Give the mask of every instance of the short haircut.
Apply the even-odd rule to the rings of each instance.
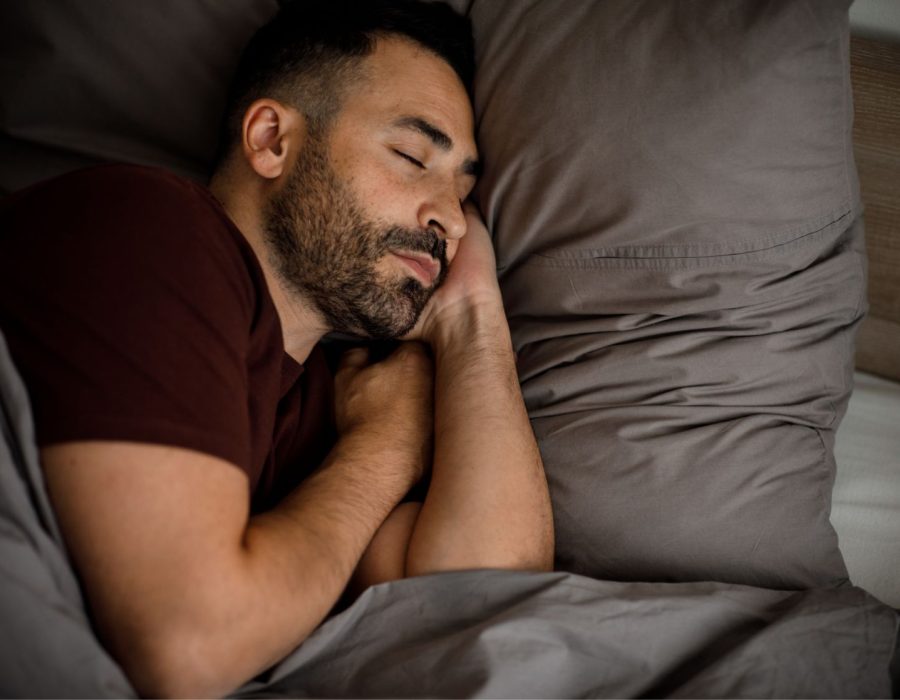
[[[240,139],[243,117],[252,102],[263,97],[270,97],[300,110],[310,122],[312,129],[324,130],[341,107],[343,93],[357,75],[359,62],[372,52],[378,36],[400,36],[415,42],[444,60],[452,67],[471,96],[474,67],[474,53],[471,22],[441,2],[424,2],[420,0],[285,0],[279,12],[253,36],[242,54],[229,90],[215,165],[220,165]]]

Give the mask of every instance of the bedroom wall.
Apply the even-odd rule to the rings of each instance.
[[[900,42],[900,0],[855,0],[850,10],[850,21],[853,34],[873,39],[888,40]]]

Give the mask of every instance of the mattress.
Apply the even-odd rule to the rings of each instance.
[[[837,433],[836,446],[837,475],[833,495],[832,518],[852,581],[894,608],[900,608],[900,383],[856,371],[854,389],[847,413]]]

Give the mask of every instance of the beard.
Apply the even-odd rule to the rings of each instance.
[[[379,224],[365,217],[355,197],[336,175],[329,164],[325,139],[311,133],[307,145],[281,191],[274,195],[263,213],[264,229],[272,261],[283,282],[321,315],[331,330],[378,339],[398,338],[412,329],[429,299],[447,275],[446,243],[433,230],[408,228]],[[375,266],[393,251],[399,250],[428,253],[441,264],[440,273],[432,286],[426,287],[417,279],[407,276],[384,279]]]

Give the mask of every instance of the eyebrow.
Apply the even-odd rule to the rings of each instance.
[[[446,133],[423,118],[414,116],[403,116],[394,121],[393,126],[400,128],[413,130],[426,136],[435,146],[444,151],[450,151],[453,147],[453,141]],[[481,163],[475,159],[467,158],[461,168],[461,173],[477,178],[481,172]]]

